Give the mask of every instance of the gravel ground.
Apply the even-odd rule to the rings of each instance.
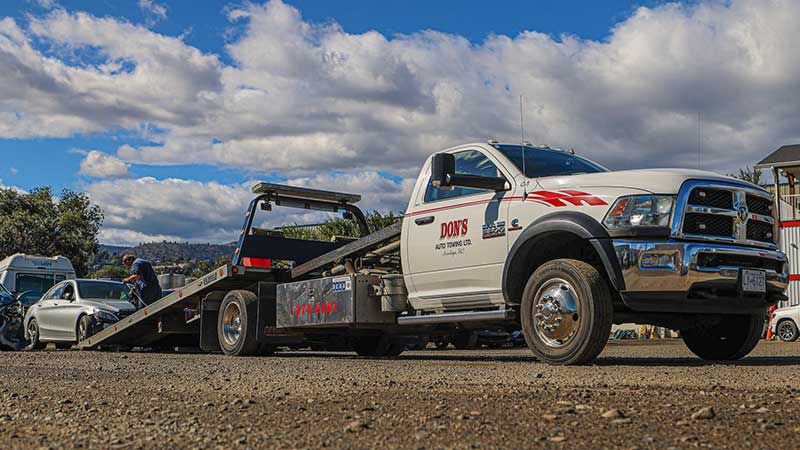
[[[534,361],[526,349],[464,351],[455,350],[408,352],[393,360],[362,359],[349,354],[295,352],[267,358],[229,358],[218,355],[51,351],[0,353],[0,448],[366,448],[678,448],[701,447],[732,448],[800,448],[800,384],[798,380],[800,344],[761,343],[752,356],[735,364],[708,364],[692,357],[679,340],[611,343],[593,366],[553,367]]]

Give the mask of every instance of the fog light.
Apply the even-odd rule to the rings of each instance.
[[[646,253],[642,255],[640,262],[640,267],[643,269],[666,269],[673,270],[676,266],[676,254],[650,253]]]

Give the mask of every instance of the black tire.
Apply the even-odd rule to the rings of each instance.
[[[440,350],[445,349],[449,346],[449,341],[447,340],[438,340],[434,342],[435,347]]]
[[[789,319],[785,319],[777,323],[776,329],[776,334],[781,341],[786,342],[795,342],[798,338],[798,330],[797,326],[793,320]]]
[[[478,332],[466,332],[451,337],[450,342],[454,345],[456,349],[461,350],[468,350],[477,348],[478,336]]]
[[[727,315],[710,317],[711,325],[701,325],[681,330],[682,339],[691,352],[703,359],[714,361],[737,360],[747,355],[753,350],[760,340],[764,322],[764,313],[749,315]]]
[[[249,291],[235,290],[227,293],[222,302],[218,316],[218,322],[217,331],[220,347],[225,355],[234,356],[250,356],[259,354],[259,343],[257,337],[257,296]],[[231,316],[225,316],[228,311]],[[237,316],[239,321],[235,322]]]
[[[540,361],[555,365],[569,365],[582,364],[592,360],[600,354],[607,342],[613,321],[613,307],[612,298],[606,282],[596,268],[582,261],[569,259],[559,259],[542,264],[531,276],[523,293],[520,315],[526,343]],[[534,310],[540,311],[538,304],[542,309],[538,315]],[[561,303],[567,304],[563,309]],[[540,317],[534,319],[534,314]]]
[[[405,349],[404,343],[394,342],[387,336],[372,335],[370,336],[365,336],[351,337],[350,344],[352,348],[359,356],[376,357],[392,357],[400,355]]]
[[[27,328],[30,342],[28,348],[32,350],[41,350],[46,348],[46,343],[42,343],[39,339],[39,332],[38,323],[36,319],[31,319],[28,324]]]
[[[57,342],[59,343],[55,343],[55,345],[56,349],[61,350],[68,350],[72,348],[73,344],[71,343],[61,342]]]
[[[77,342],[81,342],[89,338],[98,332],[99,327],[97,321],[92,316],[84,315],[80,317],[76,326],[76,336]]]

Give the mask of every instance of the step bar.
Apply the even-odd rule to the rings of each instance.
[[[505,309],[507,310],[483,311],[472,311],[434,314],[414,316],[402,316],[398,317],[398,325],[423,325],[449,323],[502,321],[514,319],[518,316],[515,310]]]

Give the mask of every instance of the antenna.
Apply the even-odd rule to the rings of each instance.
[[[698,109],[697,116],[698,121],[697,126],[697,169],[701,169],[701,150],[702,130],[701,113]]]
[[[522,159],[522,168],[523,176],[527,178],[526,163],[526,150],[524,126],[523,101],[523,95],[520,95],[519,98],[520,117],[521,139],[521,143],[522,151],[521,149]],[[527,180],[523,180],[523,202],[527,197]]]

